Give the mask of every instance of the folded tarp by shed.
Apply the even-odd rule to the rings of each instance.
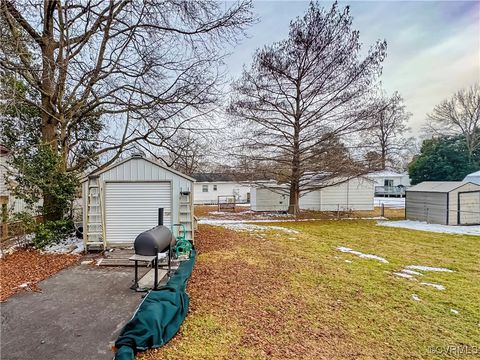
[[[166,285],[157,291],[150,291],[140,305],[132,319],[128,322],[121,332],[115,344],[117,351],[115,356],[115,360],[133,360],[135,352],[160,347],[167,343],[178,331],[188,312],[189,298],[186,292],[186,285],[194,266],[196,253],[193,249],[190,259],[182,263]]]

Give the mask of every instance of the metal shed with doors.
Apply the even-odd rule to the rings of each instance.
[[[480,185],[469,182],[452,181],[448,182],[424,182],[407,189],[405,203],[406,211],[405,215],[406,219],[446,225],[476,225],[480,224]]]
[[[163,224],[171,229],[173,224],[184,224],[186,231],[186,238],[193,242],[194,238],[193,225],[193,188],[194,179],[181,173],[140,155],[135,155],[97,172],[91,174],[82,181],[83,222],[83,235],[86,248],[104,248],[132,246],[135,238],[140,233],[157,225],[159,220],[159,209],[163,209]],[[178,234],[178,228],[174,228],[174,233]]]

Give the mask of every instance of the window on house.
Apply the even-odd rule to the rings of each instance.
[[[213,185],[213,191],[217,191],[217,185]]]
[[[208,192],[208,185],[202,185],[202,192]]]
[[[393,187],[394,182],[393,179],[384,179],[384,186],[389,187]]]

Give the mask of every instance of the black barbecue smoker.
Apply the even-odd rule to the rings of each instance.
[[[132,289],[138,290],[138,263],[140,262],[149,263],[154,271],[154,280],[153,289],[157,290],[159,281],[158,277],[159,259],[159,254],[165,254],[168,259],[168,271],[167,276],[170,276],[171,272],[171,261],[174,245],[175,247],[175,238],[169,228],[163,225],[164,212],[164,208],[158,208],[158,225],[150,229],[139,234],[134,241],[134,247],[135,255],[134,255],[128,259],[135,262],[135,277]]]

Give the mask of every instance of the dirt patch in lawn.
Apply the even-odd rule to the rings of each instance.
[[[80,258],[78,255],[42,253],[36,250],[28,249],[21,249],[7,255],[0,260],[0,301],[4,301],[9,297],[19,291],[28,290],[39,291],[37,283],[46,278],[71,265],[75,264]]]

